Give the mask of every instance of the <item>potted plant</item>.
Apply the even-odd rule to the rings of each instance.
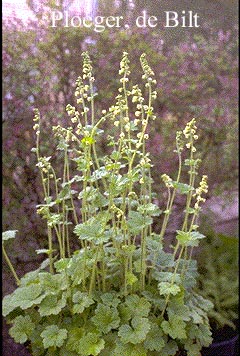
[[[130,72],[128,54],[124,51],[120,66],[120,85],[115,103],[108,109],[97,115],[94,98],[97,94],[92,71],[92,63],[87,52],[83,54],[83,75],[76,80],[76,100],[80,109],[67,104],[67,113],[71,119],[71,125],[67,127],[59,126],[52,127],[57,143],[57,153],[63,160],[63,167],[55,166],[52,158],[41,154],[41,143],[42,119],[35,109],[34,126],[36,137],[36,147],[32,150],[36,153],[43,189],[43,203],[37,206],[37,211],[47,222],[47,247],[36,252],[47,256],[39,268],[26,274],[22,278],[18,277],[5,249],[6,240],[15,237],[16,231],[12,230],[3,232],[3,252],[18,286],[14,292],[3,299],[3,315],[11,325],[10,334],[17,343],[26,343],[33,356],[96,356],[157,356],[178,355],[199,356],[203,346],[208,346],[212,340],[208,317],[213,304],[196,291],[197,265],[192,256],[193,249],[205,236],[198,231],[197,220],[207,188],[207,176],[198,179],[197,172],[200,161],[197,156],[195,144],[198,138],[195,118],[191,120],[184,129],[176,134],[176,153],[179,159],[179,169],[175,180],[164,173],[161,177],[166,187],[166,209],[162,212],[154,202],[154,194],[151,189],[151,160],[145,146],[149,137],[148,124],[157,117],[153,113],[153,102],[156,97],[154,74],[149,65],[144,54],[140,58],[145,85],[144,91],[137,85],[130,86],[129,78]],[[185,194],[186,202],[182,224],[177,231],[174,245],[166,248],[166,230],[176,194]],[[154,220],[159,218],[162,213],[162,228],[160,232],[154,232]],[[187,169],[187,182],[181,181],[185,165]],[[107,147],[104,154],[101,150],[101,142]]]
[[[218,234],[211,232],[207,237],[201,248],[201,251],[198,257],[199,261],[199,281],[198,279],[199,292],[202,296],[212,301],[214,308],[209,313],[209,318],[213,336],[213,342],[208,348],[204,348],[202,352],[202,356],[212,356],[216,355],[220,356],[224,355],[235,356],[238,354],[236,349],[238,338],[238,315],[239,293],[238,268],[238,241],[236,237],[226,236],[222,234]]]

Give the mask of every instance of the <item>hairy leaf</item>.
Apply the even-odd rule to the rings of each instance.
[[[27,341],[33,330],[35,326],[31,319],[29,315],[24,316],[20,315],[21,316],[16,317],[13,322],[13,326],[9,329],[9,333],[12,338],[13,336],[13,338],[16,343],[20,343],[22,344]]]
[[[85,308],[89,307],[90,305],[94,303],[94,301],[93,299],[89,297],[87,292],[81,292],[79,291],[75,293],[72,298],[73,302],[75,303],[73,307],[73,313],[81,313],[83,312]]]
[[[95,311],[95,315],[91,319],[96,326],[99,331],[105,334],[107,334],[111,329],[115,329],[119,326],[120,322],[120,320],[118,312],[116,308],[113,308],[103,304],[98,304],[98,305]]]
[[[39,274],[40,284],[47,295],[48,294],[57,294],[62,290],[66,290],[68,286],[67,280],[65,275],[63,274],[59,274],[59,273],[54,275],[50,273],[46,272],[42,272],[40,273]]]
[[[131,326],[127,324],[122,325],[119,329],[118,335],[124,344],[129,343],[136,344],[140,343],[145,340],[146,336],[150,329],[150,324],[147,318],[134,317],[131,322]]]
[[[135,211],[131,211],[129,212],[128,221],[128,228],[130,233],[136,234],[140,232],[145,227],[151,224],[152,223],[152,219],[151,217],[142,215],[140,212]]]
[[[124,344],[119,342],[116,347],[112,355],[110,356],[147,356],[147,352],[143,345]]]
[[[160,282],[158,285],[158,290],[159,288],[160,295],[168,295],[170,294],[175,295],[179,293],[180,291],[180,287],[178,285],[168,282]]]
[[[169,321],[165,320],[161,323],[161,326],[164,332],[169,335],[174,339],[178,338],[179,339],[184,339],[187,337],[185,329],[186,324],[182,319],[181,317],[174,315],[170,317],[169,316]]]
[[[44,348],[46,349],[50,347],[61,347],[64,343],[64,342],[67,337],[68,333],[66,329],[61,329],[56,325],[50,325],[45,328],[45,329],[41,334],[43,341]]]
[[[134,317],[147,317],[149,313],[151,305],[144,297],[140,298],[139,296],[135,295],[130,295],[126,297],[125,304],[130,312],[131,316]]]
[[[45,298],[41,303],[39,307],[39,312],[41,316],[55,315],[59,314],[62,309],[66,306],[67,299],[66,298],[66,294],[64,293],[63,292],[61,300],[57,295],[47,295]]]
[[[66,346],[68,350],[77,352],[78,355],[85,356],[92,355],[94,356],[99,354],[102,349],[103,349],[105,344],[104,340],[99,338],[99,336],[95,333],[89,333],[85,334],[83,328],[74,328],[70,330],[69,335],[68,341]]]
[[[44,299],[45,295],[41,294],[42,290],[41,286],[37,284],[33,284],[31,285],[17,288],[14,292],[10,295],[5,296],[3,300],[3,316],[7,316],[10,312],[19,307],[24,310],[29,308],[34,305],[38,304]]]
[[[163,333],[162,329],[155,323],[151,323],[151,328],[147,335],[146,339],[144,342],[144,347],[151,351],[161,351],[161,350],[165,344]]]

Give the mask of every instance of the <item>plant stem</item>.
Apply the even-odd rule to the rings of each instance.
[[[15,279],[18,286],[20,285],[20,280],[17,275],[15,270],[7,254],[3,244],[2,243],[2,248],[3,254],[8,265]]]

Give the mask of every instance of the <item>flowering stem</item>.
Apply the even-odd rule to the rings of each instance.
[[[4,257],[14,277],[18,286],[20,285],[20,280],[17,275],[15,270],[7,254],[3,244],[2,245],[2,249]]]

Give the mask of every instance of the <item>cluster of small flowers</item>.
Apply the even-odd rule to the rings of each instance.
[[[148,81],[148,83],[153,82],[151,83],[156,84],[156,80],[152,78],[154,76],[154,72],[153,71],[149,65],[146,59],[146,55],[147,54],[143,53],[140,58],[141,65],[144,73],[142,77],[142,79],[144,79]]]
[[[88,53],[87,52],[83,52],[82,54],[83,60],[83,79],[85,79],[89,78],[89,80],[93,82],[94,81],[94,77],[92,75],[92,62],[90,58]]]
[[[150,168],[151,166],[151,159],[149,157],[149,153],[148,153],[143,157],[141,158],[139,163],[141,167],[142,166],[144,168]]]
[[[198,139],[198,135],[196,135],[196,130],[197,128],[195,124],[196,122],[195,118],[194,118],[188,123],[183,131],[183,133],[185,137],[188,141],[186,144],[186,146],[189,150],[191,147],[192,152],[196,152],[196,148],[193,145],[193,141]]]
[[[119,117],[120,113],[124,113],[127,109],[126,101],[125,100],[121,94],[120,94],[116,96],[116,104],[111,106],[109,109],[109,113],[111,114],[110,118],[115,121],[114,124],[117,128],[119,125],[119,120],[115,120],[117,117],[118,115]],[[130,118],[126,117],[124,119],[125,122],[128,122]]]
[[[73,129],[72,127],[64,128],[59,125],[52,127],[52,130],[55,136],[61,138],[65,138],[63,139],[67,142],[72,141],[76,141],[78,140],[76,136],[72,133]]]
[[[34,113],[34,116],[33,121],[36,122],[33,127],[33,130],[36,131],[36,135],[39,135],[40,133],[39,128],[40,130],[40,124],[39,126],[40,118],[40,114],[38,109],[36,108],[33,109]]]
[[[92,101],[93,97],[91,94],[90,92],[89,94],[90,87],[88,84],[84,84],[81,76],[80,75],[77,79],[75,84],[76,84],[75,96],[77,97],[77,103],[82,105],[83,109],[82,113],[81,111],[81,115],[82,115],[86,114],[89,110],[89,109],[85,104],[85,98],[88,102]]]
[[[51,167],[51,163],[49,162],[51,158],[51,156],[47,157],[40,157],[38,163],[35,165],[38,167],[42,170],[43,173],[48,173],[50,171]]]
[[[121,62],[120,61],[120,66],[119,75],[121,75],[122,76],[120,80],[121,83],[127,82],[128,80],[128,76],[130,75],[129,64],[128,54],[127,52],[123,52],[123,56]]]
[[[206,201],[206,199],[202,197],[203,192],[204,193],[206,194],[208,191],[207,176],[205,175],[204,174],[198,188],[196,188],[196,194],[195,192],[194,197],[196,197],[196,202],[194,206],[195,210],[199,211],[201,209],[200,207],[200,203]]]
[[[176,148],[175,152],[180,153],[182,152],[184,147],[183,132],[181,131],[177,131],[176,134]]]
[[[75,107],[69,104],[66,107],[66,109],[68,116],[74,116],[71,119],[72,123],[80,122],[80,118],[79,120],[80,115],[78,111],[77,111]]]
[[[169,188],[173,187],[172,179],[166,174],[163,174],[161,177],[167,188]]]

